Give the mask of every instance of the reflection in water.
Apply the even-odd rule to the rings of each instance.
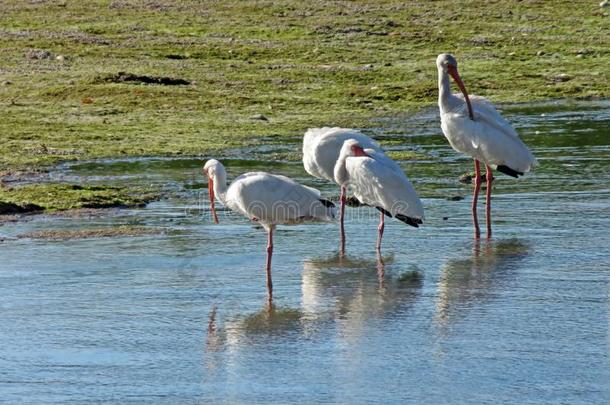
[[[518,262],[528,255],[530,248],[526,243],[517,239],[498,241],[474,241],[472,255],[465,259],[455,259],[447,261],[442,268],[438,288],[438,298],[436,304],[436,322],[442,328],[446,327],[460,315],[470,306],[489,297],[493,286],[509,275]]]
[[[227,320],[222,328],[218,326],[216,306],[212,308],[208,326],[206,346],[206,351],[216,351],[225,344],[237,344],[244,339],[249,339],[253,342],[257,341],[257,336],[270,335],[277,335],[297,331],[301,324],[302,313],[296,309],[282,307],[278,307],[271,303],[267,303],[258,312],[245,316],[238,316],[233,319]]]
[[[218,351],[222,347],[222,343],[219,338],[216,318],[217,312],[217,306],[213,304],[209,317],[207,334],[206,347],[206,352],[214,351]]]
[[[345,373],[345,381],[352,381],[360,379],[358,366],[362,361],[363,344],[367,345],[371,332],[395,324],[398,320],[407,318],[413,305],[420,296],[423,280],[421,273],[415,269],[400,274],[392,267],[394,256],[380,257],[375,260],[341,257],[337,256],[306,260],[303,265],[301,289],[302,295],[300,308],[286,308],[266,304],[257,312],[244,316],[233,316],[219,324],[218,317],[222,310],[211,309],[207,328],[208,332],[203,361],[209,378],[221,377],[229,387],[242,384],[239,376],[245,373],[258,373],[264,365],[270,353],[276,353],[277,348],[293,347],[295,342],[316,341],[321,337],[332,336],[333,342],[340,342],[345,349],[336,360],[339,365],[336,373]]]
[[[296,330],[299,326],[299,322],[302,316],[301,312],[295,309],[280,307],[275,306],[277,305],[267,303],[260,311],[250,315],[236,324],[231,326],[235,328],[234,332],[245,335],[262,334],[280,334]]]
[[[394,256],[378,257],[376,261],[365,259],[341,257],[336,255],[328,258],[310,259],[305,262],[302,277],[302,306],[304,315],[307,319],[318,318],[325,315],[337,321],[342,329],[340,333],[346,336],[357,336],[365,329],[364,321],[370,318],[397,317],[413,304],[419,295],[423,282],[421,274],[416,270],[397,275],[387,271],[394,260]]]
[[[258,312],[245,316],[237,316],[224,322],[222,327],[218,326],[216,306],[212,308],[209,318],[205,351],[209,354],[226,348],[230,353],[245,345],[263,343],[272,335],[276,337],[284,335],[295,334],[306,336],[321,330],[330,330],[336,323],[339,336],[348,337],[356,337],[361,335],[365,329],[365,321],[371,318],[396,317],[405,312],[416,300],[420,294],[423,280],[419,271],[413,270],[397,275],[386,271],[386,267],[394,262],[393,256],[379,257],[375,260],[342,257],[336,255],[328,258],[312,259],[305,261],[302,276],[302,304],[300,309],[278,307],[272,304],[266,304]]]
[[[244,317],[237,317],[226,321],[222,328],[218,326],[217,311],[215,305],[210,312],[204,356],[204,363],[208,369],[217,369],[222,363],[229,367],[235,363],[241,348],[249,345],[262,344],[270,342],[269,337],[276,337],[300,331],[301,326],[302,314],[299,310],[288,308],[278,307],[271,303],[266,303],[260,311]],[[223,350],[226,350],[229,357],[223,358]]]

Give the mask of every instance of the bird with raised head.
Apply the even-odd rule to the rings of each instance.
[[[537,163],[535,158],[508,121],[504,119],[491,103],[486,99],[479,96],[469,95],[463,82],[458,72],[458,65],[455,57],[449,54],[444,53],[437,56],[436,64],[438,70],[439,104],[442,131],[452,147],[457,151],[467,154],[474,159],[475,171],[475,181],[472,205],[472,212],[475,231],[475,238],[480,238],[480,231],[477,215],[477,200],[481,185],[481,177],[480,162],[486,165],[486,215],[487,237],[490,238],[492,234],[491,219],[491,194],[494,169],[516,178],[531,170]],[[450,76],[454,80],[462,94],[451,94]]]

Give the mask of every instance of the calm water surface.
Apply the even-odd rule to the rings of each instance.
[[[473,242],[469,210],[470,188],[457,182],[458,175],[471,170],[472,162],[452,151],[441,134],[434,111],[414,117],[383,120],[373,134],[392,150],[409,149],[420,153],[422,160],[401,162],[423,197],[428,221],[418,230],[395,221],[387,221],[382,257],[377,258],[374,249],[378,214],[366,208],[350,209],[347,226],[348,257],[337,257],[337,225],[329,224],[283,227],[277,232],[273,264],[275,307],[267,307],[264,279],[265,233],[239,217],[223,211],[220,225],[212,225],[205,203],[207,197],[199,160],[151,159],[81,163],[62,166],[52,173],[52,180],[116,182],[123,184],[161,184],[172,197],[140,210],[124,210],[115,215],[75,218],[41,216],[31,221],[0,225],[0,345],[0,400],[9,403],[51,403],[109,401],[125,403],[292,402],[543,403],[610,403],[609,319],[610,265],[610,102],[559,103],[507,106],[503,109],[540,161],[539,169],[518,181],[499,174],[493,204],[495,235],[492,241]],[[336,187],[308,177],[298,162],[270,163],[256,160],[301,148],[296,138],[294,143],[234,151],[224,161],[231,176],[253,169],[287,174],[336,197]],[[54,229],[77,230],[128,224],[163,229],[161,234],[122,238],[57,241],[16,238],[31,231]],[[462,201],[449,201],[450,196],[464,196]]]

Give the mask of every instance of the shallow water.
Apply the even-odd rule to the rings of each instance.
[[[264,280],[264,232],[236,215],[222,212],[220,226],[211,223],[205,202],[205,184],[201,175],[201,160],[143,159],[66,164],[50,175],[52,179],[162,185],[172,197],[139,210],[124,210],[118,215],[84,218],[46,217],[0,226],[0,305],[0,397],[9,403],[118,401],[122,402],[289,402],[546,403],[606,403],[610,402],[609,321],[610,263],[610,102],[569,103],[505,106],[504,111],[541,162],[536,171],[517,181],[500,175],[494,185],[494,240],[475,243],[471,236],[469,187],[456,182],[460,174],[471,170],[471,162],[453,152],[441,136],[435,112],[380,121],[374,136],[425,154],[431,159],[401,163],[424,198],[426,225],[418,230],[388,220],[380,263],[374,251],[377,214],[366,208],[349,209],[347,227],[348,257],[338,258],[336,224],[286,226],[277,231],[273,266],[275,307],[267,308]],[[270,150],[285,151],[300,147],[297,143],[250,150],[225,161],[231,177],[244,171],[261,169],[290,175],[335,197],[335,187],[307,177],[298,162],[257,162]],[[165,233],[135,237],[57,241],[15,238],[35,230],[96,228],[130,224],[162,228]],[[463,201],[448,201],[448,196],[465,196]]]

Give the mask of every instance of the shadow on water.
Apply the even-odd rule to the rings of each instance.
[[[494,241],[473,241],[471,255],[464,259],[455,259],[449,260],[442,266],[438,287],[435,321],[442,330],[448,328],[450,324],[464,316],[468,309],[487,300],[492,296],[494,287],[498,284],[514,276],[513,271],[518,263],[524,259],[530,252],[531,248],[527,242],[515,238],[506,240]]]

